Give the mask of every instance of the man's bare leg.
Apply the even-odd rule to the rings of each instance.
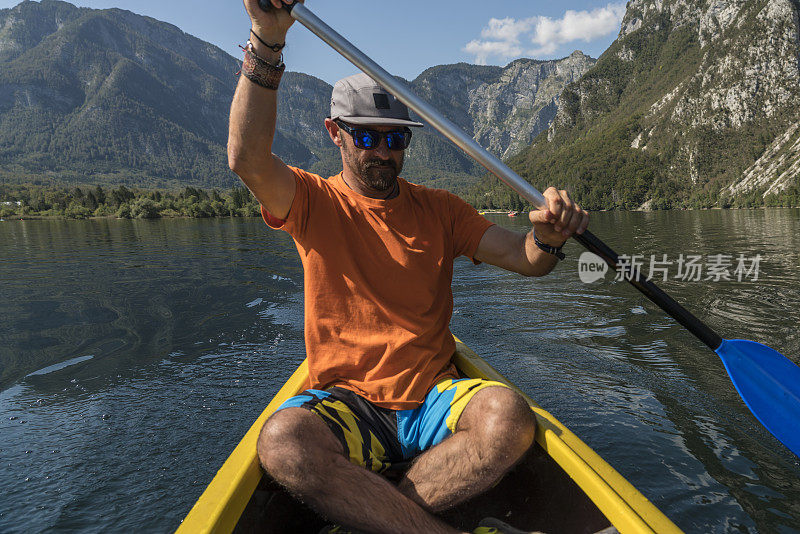
[[[386,533],[448,533],[459,532],[433,516],[382,477],[350,462],[343,454],[343,447],[324,422],[316,415],[302,408],[286,408],[273,415],[264,426],[258,439],[258,451],[261,464],[273,478],[329,520],[347,527],[367,532]]]
[[[512,390],[502,387],[488,387],[477,392],[464,409],[454,434],[418,457],[399,484],[398,489],[424,508],[436,512],[450,508],[492,487],[526,452],[534,440],[536,423],[534,415],[526,401]]]

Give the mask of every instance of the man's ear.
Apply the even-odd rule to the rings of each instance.
[[[331,139],[337,147],[342,148],[342,141],[340,133],[340,129],[338,125],[330,118],[325,118],[325,126],[328,132]]]

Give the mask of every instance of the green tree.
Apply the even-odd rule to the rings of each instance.
[[[97,185],[94,191],[94,195],[98,203],[98,205],[107,203],[106,202],[106,196],[105,192],[101,186]]]
[[[120,207],[124,204],[132,200],[136,196],[133,192],[129,190],[123,185],[118,188],[111,191],[111,198],[113,199],[113,203],[116,207]]]
[[[68,218],[75,219],[85,219],[91,216],[92,212],[80,203],[76,201],[72,201],[67,207],[64,211],[64,215]]]
[[[139,197],[131,204],[130,211],[130,217],[138,219],[152,219],[160,217],[159,211],[155,203],[151,198]]]
[[[90,190],[86,195],[82,203],[86,208],[92,211],[96,210],[99,204],[96,197],[94,193]]]
[[[116,217],[119,218],[128,219],[132,218],[131,207],[129,203],[125,202],[120,205],[116,212]]]

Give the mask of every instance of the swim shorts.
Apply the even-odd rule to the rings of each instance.
[[[459,418],[470,399],[481,389],[494,386],[508,387],[500,382],[467,378],[463,379],[447,379],[434,386],[418,408],[405,410],[394,410],[378,407],[351,391],[340,387],[334,387],[324,391],[311,389],[287,400],[277,410],[292,407],[304,408],[321,417],[341,443],[351,462],[378,473],[391,469],[396,470],[404,469],[414,456],[439,443],[455,431]]]

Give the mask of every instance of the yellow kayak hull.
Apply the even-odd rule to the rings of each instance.
[[[496,380],[510,385],[528,401],[537,418],[536,444],[523,462],[481,500],[444,515],[445,519],[454,523],[470,520],[484,509],[497,513],[505,509],[505,515],[498,517],[520,528],[547,527],[550,532],[596,532],[612,524],[620,533],[677,533],[682,531],[615,470],[554,417],[529,398],[459,340],[453,362],[465,377]],[[247,509],[257,506],[256,489],[270,490],[270,481],[265,479],[257,458],[256,445],[260,429],[271,414],[286,400],[302,390],[309,373],[305,360],[279,391],[248,431],[195,504],[178,529],[179,534],[226,533],[251,530],[253,512]],[[315,522],[309,529],[316,532],[319,528]],[[282,491],[273,482],[271,491]],[[243,519],[243,513],[251,519]]]

